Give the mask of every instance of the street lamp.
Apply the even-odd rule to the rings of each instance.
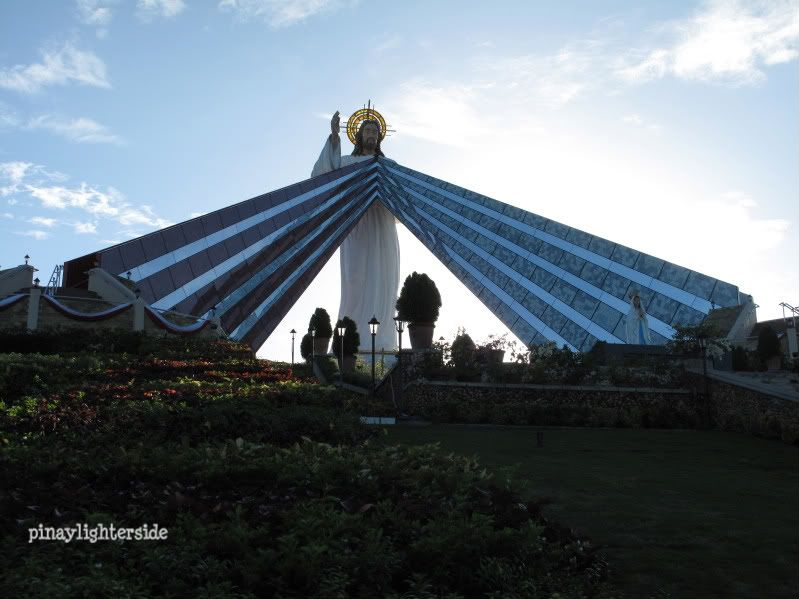
[[[395,322],[395,329],[398,334],[398,347],[397,364],[399,372],[399,404],[402,405],[402,396],[404,381],[404,374],[402,362],[402,334],[404,331],[404,322],[398,315],[393,319]],[[395,410],[398,408],[395,404]]]
[[[340,351],[339,364],[340,378],[340,382],[343,386],[343,374],[344,356],[343,352],[344,342],[344,336],[346,331],[346,327],[342,323],[342,325],[337,326],[337,330],[340,340]]]
[[[25,265],[28,265],[28,260],[29,262],[30,257],[27,253],[24,257],[25,261]]]
[[[710,409],[709,382],[707,372],[707,361],[706,357],[707,345],[707,336],[703,333],[699,333],[697,336],[697,340],[702,352],[703,377],[704,383],[705,407],[706,413],[707,425],[710,426],[709,416],[710,418]]]
[[[371,347],[372,365],[371,369],[372,379],[372,395],[375,391],[375,338],[380,324],[375,315],[373,315],[373,318],[369,321],[369,325],[372,343]]]
[[[293,328],[290,332],[291,336],[291,363],[293,369],[294,363],[294,356],[295,338],[296,332]]]
[[[311,364],[313,370],[313,366],[315,361],[315,328],[312,328],[310,331],[312,338],[312,360]]]
[[[392,319],[395,321],[395,330],[397,330],[399,343],[398,344],[399,348],[399,352],[401,353],[402,347],[402,335],[404,331],[404,321],[397,316]]]

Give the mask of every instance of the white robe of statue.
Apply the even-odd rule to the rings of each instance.
[[[639,307],[636,307],[634,303],[635,295],[629,298],[630,302],[630,308],[625,318],[626,334],[626,340],[628,344],[652,345],[647,313],[640,303],[640,296],[639,298]]]
[[[360,351],[371,351],[371,340],[368,323],[374,315],[380,323],[375,342],[376,351],[383,349],[390,351],[396,350],[397,336],[394,326],[395,307],[399,285],[399,244],[394,216],[378,199],[370,207],[340,246],[341,296],[338,319],[348,316],[355,321],[361,340]],[[374,156],[341,155],[341,141],[334,146],[329,136],[312,172],[312,177],[358,162],[370,159]]]

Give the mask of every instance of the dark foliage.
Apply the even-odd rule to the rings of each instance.
[[[399,318],[406,322],[424,324],[431,324],[437,321],[442,303],[440,294],[435,284],[427,274],[414,272],[405,279],[396,306]]]
[[[781,351],[779,340],[775,331],[769,326],[764,326],[758,333],[757,353],[763,362],[780,355]]]
[[[338,333],[338,329],[341,325],[345,327],[345,333],[343,339],[343,353],[347,356],[353,356],[357,353],[360,346],[360,336],[357,330],[356,322],[346,316],[337,322],[333,335],[332,347],[333,351],[337,358],[341,359],[342,348],[341,339]]]
[[[315,336],[318,338],[328,338],[332,337],[333,333],[330,316],[324,308],[317,308],[309,321],[308,332],[315,329]]]

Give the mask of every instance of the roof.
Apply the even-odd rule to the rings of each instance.
[[[717,328],[722,336],[728,336],[745,305],[737,305],[728,307],[718,308],[710,311],[703,321],[703,324],[712,325]]]

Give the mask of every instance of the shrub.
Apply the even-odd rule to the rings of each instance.
[[[405,279],[399,298],[396,303],[399,318],[406,322],[424,324],[431,324],[437,321],[442,303],[440,294],[435,284],[427,274],[414,272]]]
[[[324,308],[317,308],[309,321],[308,330],[309,332],[315,329],[315,336],[318,338],[328,338],[332,337],[333,333],[330,316]]]
[[[476,346],[473,340],[463,328],[459,328],[456,336],[452,344],[451,353],[451,363],[458,369],[468,369],[474,366]]]
[[[735,346],[732,350],[732,367],[734,371],[745,371],[750,369],[749,364],[749,359],[747,350],[741,346]]]
[[[333,338],[332,342],[334,354],[340,359],[342,351],[341,346],[341,340],[338,333],[339,327],[344,326],[345,330],[343,341],[343,354],[346,356],[354,356],[358,351],[360,344],[360,336],[358,332],[356,323],[346,315],[343,319],[337,321],[335,329],[333,333]]]
[[[307,332],[303,337],[301,341],[300,348],[300,353],[302,358],[307,361],[310,361],[313,351],[313,339],[311,334]]]
[[[772,358],[781,354],[781,350],[779,340],[777,334],[770,326],[766,325],[760,331],[758,335],[757,353],[763,363]]]

